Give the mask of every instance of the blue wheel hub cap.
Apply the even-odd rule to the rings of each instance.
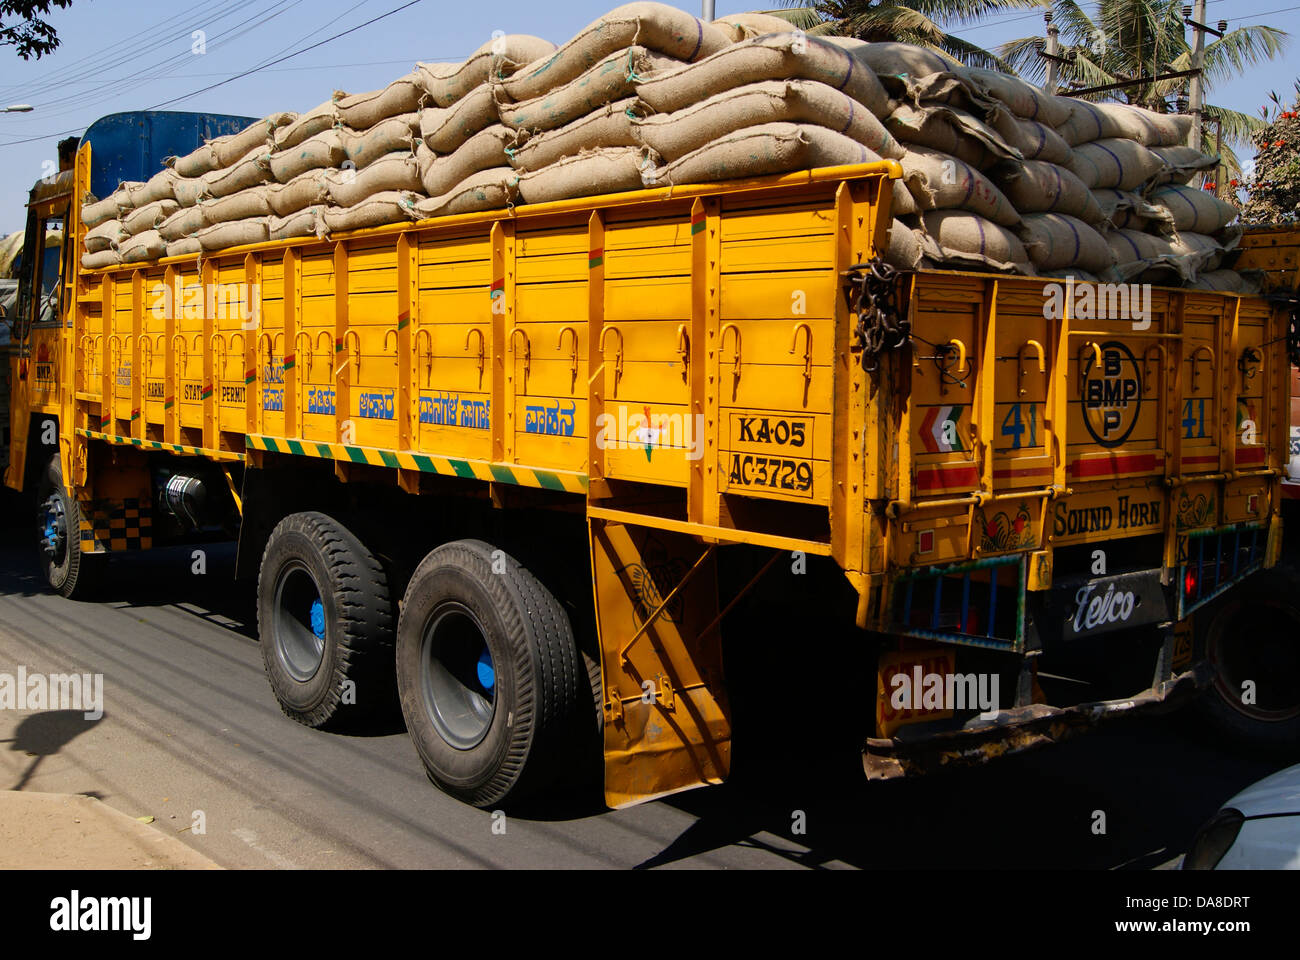
[[[491,655],[489,651],[485,645],[479,656],[476,667],[478,680],[486,691],[491,692],[495,685],[495,672]]]
[[[325,635],[325,614],[323,604],[320,599],[315,599],[312,604],[310,611],[310,621],[311,627],[315,636],[320,639],[324,639]]]

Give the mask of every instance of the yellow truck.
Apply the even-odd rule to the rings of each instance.
[[[727,778],[734,714],[804,744],[849,739],[869,778],[884,778],[983,760],[1055,740],[1107,717],[1175,702],[1208,677],[1185,630],[1194,614],[1279,556],[1280,483],[1287,452],[1287,312],[1260,297],[947,271],[898,274],[882,263],[895,162],[590,197],[92,270],[82,269],[80,203],[197,146],[200,124],[140,113],[114,122],[132,132],[128,148],[92,125],[69,172],[32,190],[27,246],[57,228],[65,238],[57,276],[27,257],[11,362],[13,438],[6,484],[35,494],[43,565],[51,587],[68,597],[84,593],[112,555],[227,532],[238,539],[237,578],[256,578],[260,640],[269,681],[286,715],[315,727],[343,727],[398,704],[429,777],[453,795],[485,807],[565,784],[589,752],[603,756],[605,802],[617,807]],[[722,650],[764,648],[767,665],[737,680]],[[54,319],[39,323],[41,300],[55,303]]]

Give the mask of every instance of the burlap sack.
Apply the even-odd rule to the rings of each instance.
[[[807,123],[820,125],[844,134],[882,157],[899,160],[906,152],[879,120],[855,100],[825,84],[810,80],[792,79],[759,82],[723,91],[701,102],[667,114],[655,114],[634,120],[631,125],[636,142],[651,148],[670,161],[702,147],[715,138],[745,127],[775,122]]]
[[[769,123],[743,129],[720,137],[706,145],[664,166],[658,167],[649,176],[647,186],[670,186],[754,177],[822,167],[878,162],[880,157],[861,144],[839,133],[812,124]]]
[[[401,150],[413,153],[418,136],[419,114],[411,113],[383,120],[365,132],[352,131],[345,128],[341,130],[346,158],[359,170],[383,156]]]
[[[538,170],[566,156],[575,156],[584,149],[638,145],[633,129],[634,120],[630,112],[636,101],[634,97],[603,106],[566,126],[528,139],[522,147],[506,147],[505,152],[512,166],[520,170]]]
[[[88,226],[94,226],[109,219],[123,219],[135,208],[130,199],[131,194],[144,186],[142,182],[126,181],[120,183],[111,195],[104,200],[82,206],[82,221]]]
[[[81,217],[82,223],[89,227],[95,227],[115,219],[120,219],[123,213],[119,206],[119,199],[129,199],[124,192],[119,198],[119,193],[115,193],[109,197],[102,200],[82,204]]]
[[[793,24],[777,16],[755,12],[726,15],[713,21],[714,26],[730,31],[733,42],[737,43],[769,34],[794,32],[795,28]]]
[[[1207,234],[1215,233],[1237,218],[1239,211],[1234,205],[1215,196],[1210,192],[1183,185],[1165,185],[1157,188],[1148,194],[1147,199],[1150,203],[1167,211],[1169,221],[1176,230]]]
[[[1131,105],[1111,102],[1095,104],[1096,109],[1109,118],[1111,123],[1111,136],[1134,140],[1148,147],[1171,146],[1183,143],[1190,132],[1193,118],[1189,115],[1162,114]]]
[[[123,242],[129,238],[130,234],[124,229],[121,221],[117,219],[110,219],[87,231],[85,238],[85,245],[87,252],[96,253],[112,248],[116,244]]]
[[[211,224],[252,219],[269,216],[272,212],[268,197],[268,188],[264,186],[255,186],[225,197],[203,202],[201,206],[205,215]]]
[[[170,168],[166,168],[155,174],[139,188],[131,191],[130,198],[133,206],[138,208],[157,201],[175,199],[173,187],[174,182],[178,179],[178,175]]]
[[[419,165],[420,180],[427,195],[431,197],[441,196],[474,173],[501,166],[508,162],[507,149],[515,143],[515,134],[503,125],[497,124],[476,134],[449,156],[436,156],[421,143],[417,149],[416,158]]]
[[[982,68],[968,67],[965,72],[986,95],[1004,104],[1017,117],[1036,121],[1054,127],[1066,121],[1069,115],[1064,105],[1056,98],[1018,77]]]
[[[350,95],[335,91],[334,99],[336,112],[340,123],[354,130],[363,131],[385,119],[418,110],[426,95],[418,70],[392,82],[379,90]]]
[[[164,162],[172,168],[179,176],[191,178],[199,177],[218,168],[218,164],[215,151],[210,143],[206,142],[189,153],[180,157],[168,157]]]
[[[1218,157],[1206,154],[1187,146],[1152,147],[1151,152],[1161,159],[1164,166],[1152,180],[1153,185],[1161,185],[1167,183],[1187,184],[1197,173],[1213,169],[1218,164]]]
[[[886,127],[901,143],[924,147],[953,156],[979,169],[983,169],[996,162],[1007,159],[1021,159],[1021,153],[1006,142],[997,132],[966,111],[943,104],[929,104],[918,106],[908,103],[900,103],[884,123]]]
[[[414,208],[418,219],[427,219],[488,210],[505,209],[513,203],[516,194],[517,176],[513,168],[504,166],[476,172],[444,195],[417,201]]]
[[[420,191],[422,187],[419,164],[414,156],[404,151],[399,151],[375,161],[361,171],[343,170],[329,171],[325,176],[330,204],[340,207],[350,207],[377,193],[396,191]]]
[[[703,60],[667,71],[636,86],[637,96],[655,111],[665,113],[678,110],[735,87],[769,80],[804,79],[820,82],[840,91],[863,105],[877,118],[889,115],[890,99],[873,72],[846,49],[819,39],[795,34],[779,34],[761,37],[731,46]]]
[[[643,148],[623,147],[591,150],[577,156],[567,157],[539,170],[518,174],[517,187],[523,202],[530,204],[640,189],[645,185],[643,174],[647,177],[654,172],[654,159],[646,156]]]
[[[327,170],[312,170],[302,174],[285,184],[273,184],[266,187],[268,203],[273,213],[278,217],[287,217],[309,206],[323,204],[328,197]]]
[[[1145,276],[1149,279],[1171,279],[1178,281],[1189,279],[1194,271],[1189,272],[1189,264],[1168,238],[1129,229],[1108,231],[1104,236],[1115,255],[1115,264],[1109,276],[1124,280]]]
[[[324,223],[322,216],[324,207],[313,206],[298,211],[285,217],[271,217],[269,221],[269,239],[273,241],[302,237],[323,235]]]
[[[136,234],[123,243],[119,244],[118,249],[123,263],[129,263],[151,261],[166,255],[166,243],[162,238],[157,230],[149,229]]]
[[[161,223],[180,209],[179,204],[173,199],[155,201],[132,211],[122,218],[122,224],[127,233],[132,235],[156,228]]]
[[[991,112],[989,123],[1001,136],[1006,143],[1018,150],[1024,158],[1065,165],[1069,161],[1072,149],[1054,129],[1040,122],[1021,118],[1005,108]]]
[[[336,105],[332,99],[305,113],[300,115],[292,122],[276,130],[273,136],[273,145],[276,151],[288,150],[307,139],[334,127],[338,122]]]
[[[278,183],[285,184],[309,170],[338,167],[347,159],[342,133],[337,129],[329,129],[304,140],[293,147],[271,154],[268,160],[272,176]]]
[[[261,148],[269,148],[276,130],[293,122],[296,118],[296,114],[284,112],[275,114],[255,122],[237,134],[216,138],[210,142],[217,168],[228,167],[242,161],[251,151]],[[178,169],[181,175],[187,176],[192,175]]]
[[[1017,210],[1023,213],[1038,212],[1053,212],[1069,214],[1091,224],[1101,223],[1103,218],[1096,199],[1082,181],[1069,170],[1057,165],[1039,161],[1027,160],[1020,162],[1010,162],[993,169],[991,176]]]
[[[502,83],[503,92],[511,101],[518,102],[537,97],[572,80],[615,51],[637,45],[678,60],[691,62],[704,59],[728,47],[733,42],[729,31],[712,24],[706,24],[689,14],[664,4],[640,2],[627,4],[616,8],[590,24],[555,51],[527,65]]]
[[[1115,229],[1147,230],[1153,220],[1169,220],[1169,212],[1146,202],[1139,193],[1109,188],[1092,190],[1103,216]]]
[[[164,255],[168,257],[199,254],[202,250],[201,244],[197,237],[185,237],[167,242]]]
[[[1089,189],[1108,187],[1131,191],[1139,187],[1162,169],[1163,164],[1159,157],[1136,141],[1114,138],[1108,138],[1075,146],[1067,166]]]
[[[543,131],[556,129],[587,115],[608,103],[634,95],[639,81],[664,73],[679,63],[641,47],[631,47],[613,53],[568,83],[552,89],[538,97],[512,104],[503,103],[498,106],[500,121],[515,130]]]
[[[920,213],[914,196],[908,188],[904,179],[894,179],[892,183],[891,195],[892,199],[891,212],[893,216],[898,217]]]
[[[525,35],[502,35],[485,42],[464,62],[455,64],[439,63],[417,63],[416,70],[430,104],[439,107],[448,107],[480,85],[490,81],[499,81],[512,76],[524,67],[530,69],[556,52],[554,44],[536,37]]]
[[[1032,271],[1025,249],[1018,238],[1008,229],[978,215],[959,210],[936,210],[922,214],[923,228],[920,238],[922,255],[936,263],[958,268],[985,267],[1000,271],[1028,273]]]
[[[269,240],[268,217],[259,217],[247,220],[219,223],[199,231],[197,235],[201,248],[205,252],[219,251],[234,247],[262,242]]]
[[[964,77],[970,76],[966,67],[932,50],[905,43],[895,42],[873,42],[852,46],[855,59],[868,65],[879,78],[900,78],[910,80],[918,80],[934,74],[950,73]]]
[[[1024,215],[1019,236],[1032,263],[1041,270],[1056,270],[1074,267],[1096,274],[1113,266],[1116,257],[1102,234],[1077,218],[1057,213],[1033,213]]]
[[[211,225],[214,222],[207,217],[207,204],[200,204],[195,206],[181,209],[165,220],[158,228],[160,234],[164,240],[170,243],[184,238],[196,235],[198,231]]]
[[[1055,102],[1067,112],[1066,118],[1055,124],[1056,131],[1071,147],[1095,140],[1117,136],[1118,132],[1113,119],[1095,104],[1073,98],[1057,96]]]
[[[908,185],[920,210],[964,209],[1008,227],[1017,225],[1021,219],[1016,207],[987,177],[960,159],[921,147],[908,150],[901,162]]]
[[[420,112],[420,135],[426,145],[435,153],[450,154],[474,134],[498,121],[498,109],[490,84],[481,84],[448,108],[428,107]]]
[[[188,178],[178,176],[172,183],[174,198],[183,207],[191,207],[210,196],[207,183],[202,177]]]
[[[1199,273],[1196,280],[1191,286],[1195,289],[1235,293],[1243,295],[1251,295],[1260,293],[1260,285],[1255,279],[1244,276],[1235,270],[1219,269]]]
[[[81,264],[83,269],[92,270],[116,265],[123,262],[120,254],[115,248],[91,253],[86,253],[81,256]]]
[[[235,163],[204,175],[202,178],[211,197],[218,198],[258,185],[265,183],[272,178],[269,164],[270,150],[266,145],[256,147]]]
[[[921,242],[913,228],[898,218],[894,218],[888,233],[888,245],[886,249],[879,252],[881,259],[900,270],[912,270],[917,268],[922,255]]]
[[[1189,265],[1187,271],[1189,278],[1193,278],[1201,271],[1209,272],[1219,269],[1226,253],[1237,245],[1236,237],[1226,244],[1216,237],[1190,231],[1184,231],[1176,234],[1170,241],[1173,252],[1180,257]]]
[[[386,192],[373,195],[360,203],[347,208],[326,207],[322,215],[326,229],[331,232],[340,232],[364,229],[415,219],[414,204],[418,197],[408,193]]]

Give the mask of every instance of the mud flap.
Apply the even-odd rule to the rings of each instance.
[[[731,723],[723,683],[715,549],[687,535],[591,518],[589,528],[603,683],[605,800],[614,809],[699,786],[722,782],[729,772]]]

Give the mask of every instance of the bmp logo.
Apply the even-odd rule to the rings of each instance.
[[[1101,345],[1101,363],[1097,364],[1094,352],[1088,352],[1083,360],[1081,395],[1085,426],[1094,439],[1105,448],[1119,446],[1127,439],[1136,424],[1140,410],[1142,389],[1140,371],[1135,357],[1125,345],[1117,341],[1110,341]]]

